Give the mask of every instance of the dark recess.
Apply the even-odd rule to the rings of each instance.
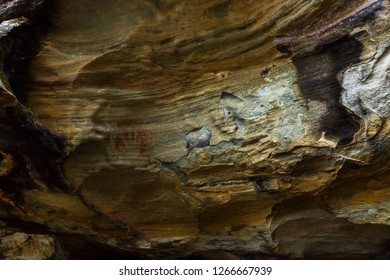
[[[6,107],[0,121],[0,146],[4,152],[11,154],[14,160],[14,169],[8,176],[0,178],[0,188],[8,193],[15,192],[21,189],[27,189],[37,187],[31,179],[31,174],[45,182],[47,186],[67,191],[69,186],[63,178],[59,165],[62,159],[67,153],[67,147],[63,139],[37,124],[33,115],[20,106]],[[13,93],[23,105],[27,100],[26,94],[31,78],[30,65],[33,59],[40,49],[40,39],[47,31],[50,25],[50,17],[52,9],[51,1],[41,1],[30,2],[24,1],[17,2],[9,12],[11,17],[28,17],[28,24],[20,27],[13,31],[9,36],[13,43],[11,50],[4,62],[4,70],[8,77]]]
[[[58,244],[58,252],[60,254],[56,257],[59,259],[76,260],[138,260],[149,259],[148,257],[140,253],[136,252],[128,252],[117,249],[93,242],[87,240],[83,238],[76,235],[57,235],[56,240]]]
[[[22,104],[26,104],[28,98],[26,94],[28,87],[29,81],[31,81],[32,74],[30,70],[30,66],[33,59],[38,53],[41,48],[40,38],[47,34],[48,29],[51,24],[50,17],[52,6],[52,1],[40,1],[35,9],[31,9],[28,13],[19,15],[28,18],[28,24],[23,25],[13,32],[13,45],[11,51],[5,59],[4,62],[4,71],[8,77],[11,88],[14,94]]]
[[[4,151],[11,154],[15,162],[15,168],[8,176],[0,178],[0,186],[3,191],[12,192],[19,190],[23,188],[27,189],[34,188],[34,184],[31,184],[29,172],[35,171],[47,185],[65,191],[70,190],[62,175],[59,165],[62,158],[66,156],[67,152],[67,147],[64,139],[39,126],[33,121],[29,115],[26,115],[22,112],[17,111],[0,119],[0,144],[4,143]]]
[[[353,139],[353,135],[359,130],[359,123],[351,117],[340,103],[339,99],[342,89],[337,78],[338,73],[350,65],[360,62],[360,56],[363,50],[363,45],[357,39],[349,37],[344,37],[336,41],[322,46],[316,52],[302,55],[295,55],[292,59],[297,69],[298,77],[298,83],[301,93],[306,100],[316,100],[327,104],[328,112],[322,119],[319,125],[319,133],[324,132],[328,136],[340,138],[339,145],[348,144]]]
[[[6,223],[8,229],[16,229],[21,231],[27,234],[47,234],[49,233],[49,229],[45,225],[33,222],[18,219],[17,217],[8,214],[8,216],[4,218],[3,216],[2,221]]]

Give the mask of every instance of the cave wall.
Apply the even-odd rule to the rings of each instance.
[[[105,1],[101,0],[11,0],[0,2],[0,59],[2,66],[0,81],[0,253],[8,258],[46,258],[100,258],[105,255],[111,258],[341,258],[388,258],[390,249],[390,181],[389,148],[390,85],[388,76],[390,65],[389,0],[330,1],[278,0],[269,1],[201,0],[186,1],[166,0]],[[77,247],[92,251],[97,254],[77,253]],[[37,254],[22,253],[32,246]]]

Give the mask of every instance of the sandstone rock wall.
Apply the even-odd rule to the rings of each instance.
[[[389,0],[330,1],[278,0],[267,1],[205,0],[182,1],[170,0],[136,0],[132,1],[74,0],[32,1],[12,0],[0,2],[0,40],[2,68],[0,75],[0,226],[8,231],[44,235],[54,239],[55,257],[82,257],[71,245],[82,243],[115,257],[153,258],[387,258],[390,250],[390,183],[389,145],[390,89],[389,74],[390,63]],[[38,258],[54,256],[46,253]]]

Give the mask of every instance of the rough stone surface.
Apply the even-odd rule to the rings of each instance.
[[[37,235],[27,234],[19,232],[13,233],[7,233],[0,230],[0,259],[12,259],[16,260],[19,259],[31,260],[50,259],[54,257],[55,250],[54,241],[53,237],[42,235]]]
[[[204,0],[153,0],[115,1],[115,5],[102,0],[11,0],[0,2],[0,163],[0,229],[13,234],[1,237],[0,251],[4,258],[155,258],[227,258],[232,259],[291,258],[295,259],[326,258],[388,258],[390,251],[390,164],[390,108],[390,25],[388,0],[329,1],[279,0],[268,1]]]

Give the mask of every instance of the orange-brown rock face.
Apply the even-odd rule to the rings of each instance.
[[[36,254],[22,254],[20,258],[112,258],[388,258],[390,250],[390,152],[390,86],[389,75],[390,65],[389,0],[330,1],[276,0],[271,1],[201,0],[186,1],[166,0],[105,1],[101,0],[12,1],[0,2],[0,42],[2,67],[0,89],[0,226],[4,232],[0,245],[0,253],[6,258],[18,258],[1,247],[5,242],[38,249]],[[32,235],[30,244],[18,239]],[[84,248],[92,254],[86,254],[76,248]],[[46,247],[38,246],[44,238]]]

